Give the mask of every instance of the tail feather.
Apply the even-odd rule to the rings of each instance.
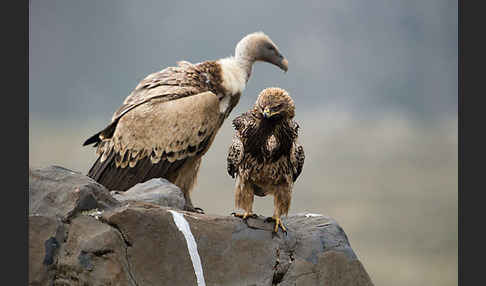
[[[99,136],[102,132],[101,131],[97,133],[86,140],[83,144],[83,146],[85,146],[95,143],[95,145],[96,147],[98,143],[102,141],[101,140]]]
[[[99,135],[103,135],[104,138],[110,138],[113,134],[115,130],[118,120],[115,120],[115,121],[109,124],[106,128],[99,132],[95,134],[86,140],[83,144],[83,146],[89,145],[95,143],[94,147],[98,146],[99,142],[103,141],[102,140]]]
[[[108,157],[102,163],[100,155],[89,171],[87,175],[110,190],[125,191],[137,184],[153,178],[167,178],[172,174],[176,173],[188,159],[177,160],[172,163],[166,160],[160,160],[160,162],[153,164],[148,156],[143,158],[137,162],[137,165],[133,168],[128,166],[124,168],[116,167],[115,160],[116,153],[112,151]]]

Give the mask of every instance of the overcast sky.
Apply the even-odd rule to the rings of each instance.
[[[247,33],[262,30],[272,38],[289,61],[289,71],[285,74],[273,66],[258,62],[235,114],[244,111],[254,102],[259,91],[267,86],[279,86],[288,90],[295,99],[299,113],[331,106],[339,110],[351,110],[359,116],[382,116],[382,112],[397,111],[417,119],[436,119],[457,114],[457,32],[457,1],[441,0],[393,0],[273,1],[133,1],[129,0],[99,1],[36,0],[30,2],[29,69],[29,108],[31,116],[37,119],[80,119],[91,116],[109,118],[140,80],[150,73],[160,70],[181,60],[196,62],[232,55],[236,43]]]

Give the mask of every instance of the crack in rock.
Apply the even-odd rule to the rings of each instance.
[[[132,272],[130,258],[129,260],[128,248],[132,246],[132,243],[128,240],[124,234],[118,226],[118,225],[109,222],[101,217],[100,217],[99,221],[108,225],[114,229],[115,229],[118,234],[119,234],[124,242],[125,246],[125,258],[127,262],[128,272],[130,280],[130,282],[136,286],[138,286],[139,285],[134,276]]]
[[[53,264],[54,260],[55,257],[60,246],[60,244],[56,239],[55,237],[50,237],[49,239],[45,241],[45,256],[43,262],[43,264],[48,266],[49,265]]]
[[[69,237],[70,231],[70,224],[64,222],[61,218],[60,223],[61,223],[57,228],[55,237],[57,237],[56,241],[59,243],[58,248],[59,248],[56,254],[53,258],[56,258],[54,264],[52,264],[49,270],[48,269],[50,278],[47,281],[51,281],[51,285],[70,285],[70,283],[62,281],[65,280],[61,272],[63,267],[59,266],[61,265],[57,256],[62,254],[60,254],[64,247],[63,247],[67,241]],[[66,277],[71,281],[78,280],[77,277]]]

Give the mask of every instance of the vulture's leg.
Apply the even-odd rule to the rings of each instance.
[[[278,233],[279,226],[286,235],[287,231],[287,230],[283,223],[281,219],[281,215],[287,215],[290,206],[291,196],[290,191],[283,187],[278,189],[274,192],[274,214],[271,220],[275,221],[274,233]]]
[[[250,212],[245,212],[242,214],[234,212],[233,212],[230,214],[236,217],[239,217],[245,220],[247,220],[249,218],[256,218],[254,219],[258,218],[258,215],[254,213]]]
[[[178,171],[178,172],[174,173],[176,179],[168,181],[174,182],[175,185],[179,186],[183,193],[186,202],[184,210],[192,212],[201,213],[205,213],[201,208],[193,206],[192,201],[190,195],[195,185],[201,161],[201,158],[192,158],[191,160],[185,161]]]
[[[236,213],[232,213],[235,217],[239,217],[245,220],[251,217],[255,218],[258,216],[252,212],[252,208],[254,197],[253,190],[247,186],[250,184],[240,184],[238,179],[235,194],[235,207],[238,209],[244,209],[244,214]]]

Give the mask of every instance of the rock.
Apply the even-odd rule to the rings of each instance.
[[[265,217],[250,218],[246,222],[236,217],[192,213],[159,205],[160,201],[143,202],[133,198],[122,204],[110,197],[108,191],[83,175],[58,167],[52,167],[30,172],[29,261],[29,285],[202,285],[203,280],[206,285],[373,285],[368,275],[352,249],[343,230],[332,218],[313,214],[297,214],[283,219],[288,229],[287,236],[280,231],[276,234],[272,233],[273,223],[265,222]],[[168,186],[161,180],[145,184],[157,190],[159,185]]]
[[[65,221],[69,221],[69,219],[78,213],[85,210],[98,209],[103,210],[120,204],[109,194],[107,189],[92,179],[80,173],[56,166],[49,167],[35,170],[29,169],[29,215],[42,215],[50,217],[58,217]]]
[[[53,280],[54,272],[52,271],[57,262],[56,257],[59,251],[60,244],[65,240],[65,228],[63,223],[57,218],[42,216],[29,216],[29,279],[32,283],[30,284],[47,285]]]
[[[117,200],[122,202],[129,201],[142,201],[168,207],[176,208],[182,210],[184,209],[185,199],[182,192],[179,187],[178,187],[167,180],[162,178],[155,178],[142,183],[136,184],[136,185],[124,192],[112,191],[111,193]]]
[[[288,228],[287,236],[280,232],[276,236],[272,234],[273,223],[266,223],[264,217],[250,218],[246,225],[241,219],[228,216],[205,215],[180,211],[188,222],[196,242],[203,269],[206,285],[373,285],[366,272],[351,248],[344,232],[335,221],[328,217],[302,214],[290,216],[284,221]],[[167,277],[166,285],[197,285],[193,267],[184,236],[177,228],[169,209],[140,203],[110,210],[103,213],[103,220],[119,229],[131,246],[128,249],[134,279],[141,285],[154,285],[161,282],[159,277]],[[171,273],[184,273],[184,275],[171,275]]]
[[[73,219],[69,228],[69,236],[62,249],[63,252],[58,259],[56,275],[53,281],[54,285],[136,285],[130,276],[130,267],[127,256],[127,247],[121,234],[114,228],[90,216],[85,216],[81,215]]]

